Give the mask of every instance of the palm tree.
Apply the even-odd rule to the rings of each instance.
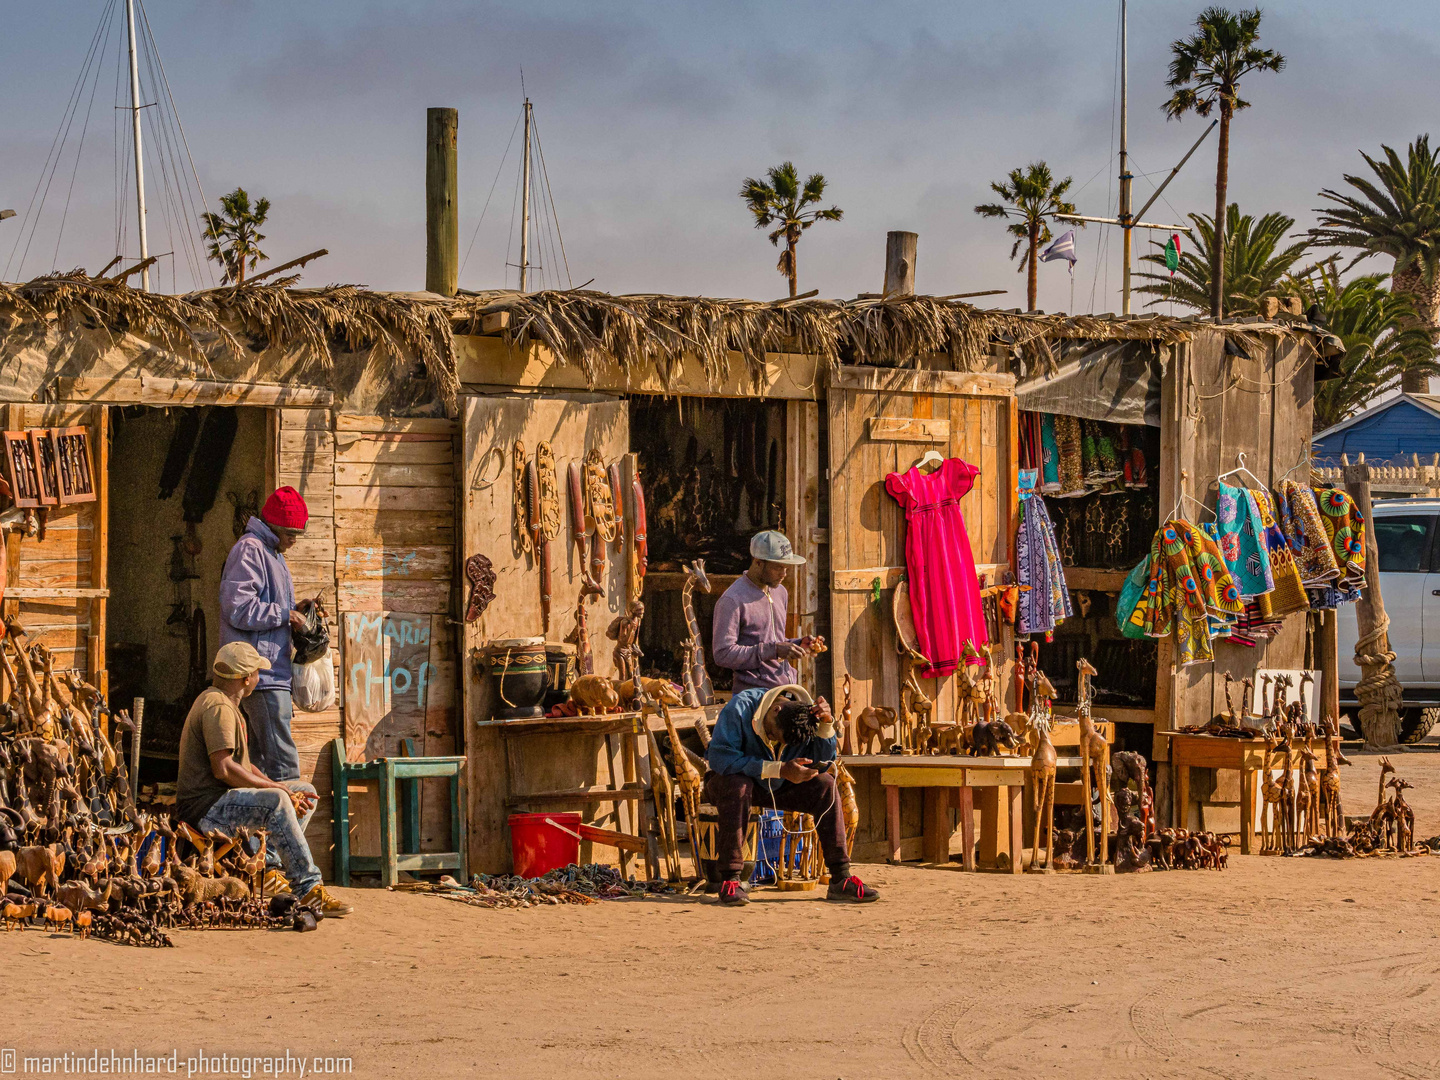
[[[811,174],[802,187],[795,166],[788,160],[781,165],[767,170],[768,182],[746,178],[739,193],[754,216],[756,228],[776,227],[769,235],[770,243],[778,247],[783,237],[785,246],[777,263],[777,270],[788,278],[790,297],[796,296],[798,275],[797,246],[802,233],[818,221],[840,221],[844,214],[840,208],[805,210],[823,199],[826,181],[822,174]]]
[[[1218,103],[1220,120],[1214,221],[1224,217],[1227,200],[1230,126],[1234,113],[1250,106],[1239,97],[1240,79],[1254,71],[1281,71],[1286,61],[1278,52],[1258,47],[1261,12],[1258,8],[1234,13],[1218,6],[1205,9],[1197,19],[1195,33],[1188,38],[1173,42],[1167,87],[1174,92],[1162,107],[1168,118],[1177,119],[1190,111],[1207,118]],[[1225,277],[1221,257],[1224,247],[1222,231],[1221,243],[1212,246],[1211,291],[1210,314],[1219,320],[1224,314]]]
[[[269,258],[257,245],[267,237],[258,230],[267,218],[271,202],[265,198],[258,199],[252,208],[249,195],[243,188],[237,187],[234,191],[220,198],[221,213],[205,212],[200,216],[204,228],[203,237],[210,242],[208,249],[209,257],[224,267],[223,283],[243,284],[247,268],[253,271],[261,261]]]
[[[991,182],[990,187],[1005,202],[977,205],[973,210],[984,217],[1013,219],[1006,230],[1016,238],[1010,257],[1015,259],[1023,244],[1027,251],[1017,271],[1028,269],[1027,310],[1036,310],[1038,259],[1038,248],[1053,238],[1047,221],[1057,215],[1072,215],[1077,213],[1075,205],[1063,199],[1074,181],[1070,176],[1056,182],[1047,163],[1041,160],[1011,171],[1007,183]]]
[[[1269,213],[1258,219],[1240,213],[1237,203],[1227,206],[1223,243],[1223,280],[1226,288],[1225,309],[1234,314],[1256,314],[1261,297],[1295,292],[1288,276],[1308,247],[1304,240],[1283,247],[1279,246],[1296,222],[1282,213]],[[1168,272],[1140,272],[1138,278],[1150,282],[1135,291],[1154,297],[1146,306],[1153,307],[1169,301],[1202,313],[1211,309],[1213,301],[1213,269],[1216,259],[1214,219],[1209,216],[1190,214],[1195,249],[1182,251],[1174,279]],[[1148,253],[1139,261],[1164,269],[1166,265],[1163,253]]]
[[[1385,289],[1386,275],[1378,273],[1359,276],[1342,284],[1333,256],[1295,277],[1295,287],[1307,305],[1314,305],[1327,330],[1338,337],[1346,350],[1333,377],[1317,382],[1315,394],[1314,431],[1324,430],[1358,411],[1377,395],[1412,372],[1421,372],[1426,378],[1437,369],[1427,330],[1417,322],[1410,297]]]
[[[1321,221],[1309,234],[1317,244],[1358,250],[1355,262],[1371,255],[1388,255],[1393,258],[1392,291],[1410,297],[1417,320],[1430,332],[1432,342],[1440,331],[1440,218],[1440,150],[1432,151],[1426,134],[1411,142],[1405,162],[1391,147],[1382,145],[1383,160],[1361,154],[1378,182],[1367,177],[1344,175],[1344,180],[1358,195],[1323,189],[1319,195],[1331,205],[1317,209]],[[1427,392],[1429,376],[1416,367],[1406,372],[1402,386],[1408,392]]]

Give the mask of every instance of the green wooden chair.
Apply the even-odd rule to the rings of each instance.
[[[383,886],[396,884],[399,872],[455,870],[461,883],[469,884],[466,826],[465,756],[415,757],[412,739],[402,740],[403,757],[348,763],[343,737],[332,740],[332,775],[335,883],[348,888],[352,873],[379,873]],[[379,807],[381,855],[377,856],[354,856],[349,853],[349,784],[352,780],[377,780]],[[452,852],[420,852],[420,780],[428,778],[449,778]],[[397,831],[397,804],[401,820]]]

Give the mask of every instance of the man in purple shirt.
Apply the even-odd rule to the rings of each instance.
[[[782,582],[789,567],[804,564],[806,560],[795,554],[789,540],[779,531],[765,530],[751,539],[752,566],[716,601],[712,627],[712,654],[717,665],[734,670],[733,692],[798,683],[798,675],[793,666],[821,639],[811,637],[788,639],[785,635],[788,593]]]

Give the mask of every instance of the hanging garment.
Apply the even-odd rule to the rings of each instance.
[[[1327,540],[1340,570],[1340,576],[1334,587],[1343,592],[1359,588],[1364,583],[1365,569],[1364,539],[1365,535],[1365,520],[1353,498],[1340,489],[1316,489],[1315,494]]]
[[[1130,621],[1151,637],[1165,637],[1174,633],[1176,662],[1183,665],[1214,660],[1207,620],[1209,612],[1235,616],[1243,610],[1243,602],[1216,543],[1188,521],[1177,518],[1165,523],[1156,533],[1152,543],[1149,581]]]
[[[1017,578],[1020,588],[1017,631],[1022,634],[1051,632],[1064,619],[1074,614],[1051,521],[1042,499],[1035,491],[1036,473],[1022,468],[1019,472],[1020,520],[1016,540]]]
[[[1095,447],[1097,476],[1103,483],[1121,479],[1123,471],[1117,449],[1117,430],[1113,425],[1097,422],[1095,426]]]
[[[1269,592],[1275,587],[1258,512],[1254,511],[1243,487],[1235,487],[1218,481],[1216,508],[1220,552],[1242,598],[1247,599]]]
[[[1282,480],[1278,492],[1280,516],[1279,522],[1297,565],[1304,585],[1308,588],[1324,586],[1340,577],[1339,565],[1326,532],[1313,490],[1307,486],[1291,480]]]
[[[1080,421],[1073,416],[1058,415],[1054,418],[1059,458],[1060,497],[1078,497],[1087,493],[1083,478],[1082,455],[1082,438]]]
[[[961,662],[963,646],[968,642],[980,653],[988,640],[972,552],[959,501],[971,489],[979,469],[957,458],[948,459],[931,474],[915,468],[886,476],[886,490],[905,508],[907,576],[919,649],[931,663],[919,672],[921,678],[937,678],[954,672]]]
[[[1260,608],[1267,617],[1278,619],[1292,613],[1309,610],[1309,604],[1301,578],[1292,553],[1280,527],[1273,497],[1267,490],[1247,490],[1247,495],[1263,529],[1265,545],[1271,564],[1274,590],[1260,599]]]
[[[1042,449],[1041,468],[1041,492],[1048,494],[1055,494],[1062,491],[1059,470],[1059,453],[1056,432],[1056,418],[1051,414],[1043,414],[1041,424],[1041,445]]]
[[[1138,489],[1148,488],[1149,483],[1148,468],[1141,443],[1143,436],[1138,428],[1132,431],[1130,424],[1122,427],[1121,455],[1123,463],[1124,481],[1126,487]]]

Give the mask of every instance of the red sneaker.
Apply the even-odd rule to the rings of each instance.
[[[829,885],[826,896],[827,901],[855,903],[868,903],[877,901],[880,897],[878,891],[864,884],[858,877],[852,875],[842,880],[832,881]]]
[[[727,906],[742,906],[748,904],[748,895],[739,881],[727,880],[721,883],[719,891],[719,904]]]

